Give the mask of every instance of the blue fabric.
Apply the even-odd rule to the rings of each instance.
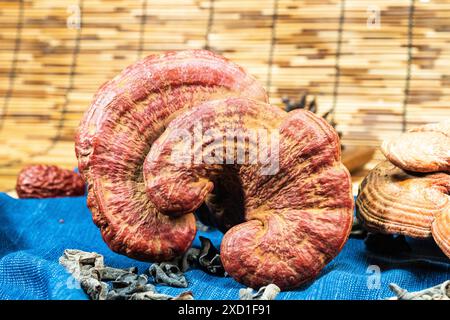
[[[84,197],[39,200],[35,199],[20,200],[14,199],[5,194],[0,194],[0,299],[88,299],[74,279],[57,263],[65,248],[70,248],[97,252],[104,255],[106,264],[115,267],[124,267],[137,266],[140,273],[145,272],[150,264],[133,260],[110,251],[102,239],[98,229],[93,223]],[[277,299],[383,299],[393,295],[388,288],[389,283],[394,282],[411,291],[423,289],[450,279],[450,265],[447,258],[443,255],[432,241],[410,241],[413,248],[413,255],[400,257],[373,254],[366,250],[362,240],[350,239],[341,252],[322,272],[316,280],[294,291],[282,292]],[[222,278],[209,275],[199,270],[190,270],[186,274],[189,284],[188,290],[192,291],[196,299],[237,299],[239,289],[244,287],[230,278]],[[218,230],[198,233],[211,239],[216,246],[220,245],[221,234]],[[160,292],[174,295],[186,290],[159,285],[157,287]],[[376,277],[373,273],[376,268],[370,265],[377,265],[381,270],[379,287]],[[198,236],[193,246],[200,246]]]

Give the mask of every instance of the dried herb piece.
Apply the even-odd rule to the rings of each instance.
[[[105,266],[103,256],[94,252],[86,252],[79,250],[67,249],[59,260],[62,265],[79,281],[82,288],[92,300],[169,300],[173,299],[180,300],[193,300],[192,292],[185,292],[175,297],[168,295],[158,293],[154,285],[148,283],[148,279],[146,275],[138,275],[136,267],[122,269]],[[110,286],[105,282],[101,280],[110,281]]]
[[[199,256],[198,261],[200,268],[208,273],[220,276],[225,276],[225,271],[223,267],[219,252],[214,246],[210,240],[210,239],[200,236],[199,238],[201,242],[201,248]]]
[[[91,268],[104,268],[104,261],[103,256],[97,253],[93,252],[85,252],[80,250],[72,249],[66,249],[64,252],[62,257],[60,257],[59,262],[62,266],[63,265],[79,282],[82,277],[91,277]],[[97,280],[101,280],[99,277]]]
[[[205,237],[200,236],[201,248],[191,248],[182,256],[166,264],[177,266],[181,273],[186,271],[191,268],[198,268],[210,274],[221,276],[226,276],[226,273],[223,267],[218,249],[212,244],[211,240]]]
[[[191,248],[180,258],[176,259],[177,263],[177,264],[182,272],[186,272],[188,269],[193,268],[198,268],[199,264],[198,260],[200,255],[201,250],[197,248]]]
[[[151,265],[149,269],[149,273],[153,276],[155,282],[165,284],[169,286],[186,288],[188,285],[187,281],[183,273],[175,263],[177,262],[169,263],[171,262],[164,262],[162,263],[155,263]]]
[[[145,287],[148,281],[148,280],[147,276],[143,275],[129,274],[124,274],[112,282],[112,288],[115,290],[123,292],[125,294],[131,294],[135,292],[142,291]]]
[[[269,285],[262,287],[258,290],[255,293],[252,288],[240,289],[239,294],[240,298],[238,299],[243,300],[274,300],[279,293],[280,293],[280,289],[277,285],[273,284],[269,284]]]
[[[80,285],[81,287],[92,300],[105,300],[107,299],[108,291],[108,287],[106,283],[90,277],[82,277],[80,280]]]
[[[179,295],[175,297],[168,295],[155,292],[148,291],[146,292],[136,293],[131,296],[129,300],[194,300],[193,296],[191,291],[184,292]]]
[[[138,270],[137,269],[136,267],[133,267],[125,269],[121,269],[109,267],[97,268],[92,268],[91,272],[93,276],[103,281],[106,281],[115,280],[120,277],[120,276],[125,275],[132,273],[132,274],[136,274]]]
[[[133,272],[137,272],[137,268],[123,269],[118,269],[109,267],[105,267],[103,255],[93,252],[85,252],[80,250],[70,249],[66,249],[59,260],[60,264],[64,266],[72,275],[75,279],[79,281],[82,288],[91,299],[96,300],[106,300],[108,297],[108,285],[101,280],[110,280],[115,279],[121,275]]]
[[[112,282],[112,290],[108,294],[108,299],[111,300],[188,300],[192,300],[193,298],[191,291],[184,292],[178,296],[174,297],[169,295],[163,294],[157,292],[155,286],[147,283],[148,279],[145,275],[141,275],[127,274],[129,275],[124,275],[118,278],[116,281]]]
[[[408,292],[407,290],[403,289],[395,283],[391,283],[389,286],[391,290],[395,293],[396,297],[389,298],[395,300],[450,300],[450,279],[440,284],[430,288],[415,292]]]
[[[114,300],[120,300],[118,299],[126,300],[130,299],[132,295],[136,293],[140,293],[150,291],[154,292],[156,287],[147,284],[148,278],[144,275],[138,275],[129,273],[122,275],[110,284],[112,284],[112,288],[108,295],[109,299]]]

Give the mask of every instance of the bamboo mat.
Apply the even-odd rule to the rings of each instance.
[[[450,116],[448,101],[450,97],[450,1],[388,0],[136,0],[80,0],[62,1],[40,0],[0,1],[0,191],[13,189],[18,170],[27,163],[51,163],[71,168],[76,165],[73,143],[74,132],[84,111],[98,87],[128,65],[148,54],[169,50],[180,50],[190,48],[208,48],[222,54],[245,67],[266,85],[272,102],[281,106],[281,96],[297,97],[305,90],[317,97],[320,113],[332,109],[346,145],[379,145],[380,140],[422,123],[436,121]],[[373,166],[381,158],[379,151],[367,168]],[[365,172],[354,177],[357,182]]]

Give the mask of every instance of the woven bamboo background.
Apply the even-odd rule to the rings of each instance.
[[[281,97],[286,95],[294,98],[306,90],[317,97],[320,111],[334,110],[334,117],[347,145],[378,145],[381,139],[422,123],[435,121],[450,116],[450,1],[388,0],[134,0],[20,0],[10,1],[0,0],[0,191],[14,188],[17,171],[27,163],[55,163],[69,168],[76,165],[73,147],[73,134],[96,89],[126,66],[145,55],[166,50],[179,50],[189,48],[210,48],[244,66],[267,86],[273,103],[281,105]]]

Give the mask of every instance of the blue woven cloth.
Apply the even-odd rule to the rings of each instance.
[[[36,200],[38,199],[18,200],[0,193],[0,299],[88,299],[72,277],[58,263],[58,259],[67,248],[95,251],[105,256],[106,264],[115,267],[124,267],[137,266],[140,273],[144,272],[150,267],[148,263],[139,262],[114,253],[104,244],[98,229],[93,223],[84,197]],[[362,240],[350,239],[341,252],[322,272],[316,280],[294,291],[282,292],[276,299],[383,299],[393,295],[388,288],[389,283],[394,282],[411,291],[423,289],[450,279],[450,266],[447,259],[431,241],[411,241],[414,255],[400,258],[395,256],[377,255],[367,251]],[[209,275],[199,270],[190,270],[186,274],[189,285],[188,290],[192,291],[196,299],[238,299],[239,289],[244,287],[230,278],[222,278]],[[211,239],[216,246],[220,245],[221,234],[218,230],[198,233]],[[187,290],[157,285],[159,292],[175,295]],[[201,245],[197,237],[193,246]],[[376,272],[378,267],[381,272],[378,278]]]

